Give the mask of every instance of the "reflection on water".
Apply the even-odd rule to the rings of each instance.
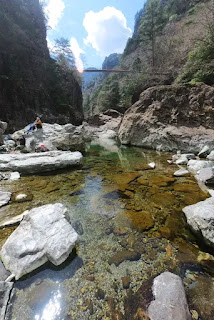
[[[76,249],[77,255],[68,260],[61,266],[56,268],[45,265],[34,273],[19,281],[15,284],[16,292],[15,298],[8,320],[25,320],[29,319],[40,320],[52,320],[73,319],[77,320],[92,319],[129,319],[126,313],[129,308],[125,303],[127,296],[127,286],[130,290],[127,303],[131,305],[137,303],[138,295],[142,290],[143,283],[159,273],[168,270],[182,275],[188,291],[188,286],[197,281],[197,274],[201,274],[202,267],[198,267],[197,258],[199,254],[199,248],[194,237],[187,226],[182,210],[184,206],[198,202],[208,197],[200,189],[192,176],[175,178],[173,174],[178,168],[174,165],[168,166],[167,159],[171,159],[171,154],[133,148],[119,147],[114,144],[105,143],[104,145],[89,145],[83,163],[83,167],[74,170],[61,172],[57,174],[25,177],[11,185],[5,182],[6,188],[13,192],[21,190],[33,192],[33,201],[26,203],[11,203],[3,212],[4,216],[22,213],[26,209],[49,203],[62,202],[69,210],[69,219],[79,235],[79,239]],[[156,170],[148,169],[147,164],[151,162],[156,162]],[[5,233],[0,230],[0,237],[5,240]],[[208,277],[212,286],[212,278]],[[128,284],[124,285],[124,277]],[[207,320],[211,320],[208,315]]]
[[[38,315],[35,316],[35,320],[53,320],[57,318],[60,314],[61,310],[61,306],[60,302],[61,294],[59,290],[54,295],[49,301],[47,305],[44,308],[41,315],[42,316]]]

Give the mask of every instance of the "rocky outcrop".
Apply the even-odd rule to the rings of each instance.
[[[8,130],[12,132],[23,127],[28,123],[33,122],[37,116],[41,116],[43,121],[47,121],[51,123],[59,123],[64,124],[69,122],[78,125],[82,123],[83,117],[81,89],[72,71],[65,70],[58,65],[54,60],[50,58],[47,46],[45,19],[40,2],[39,0],[15,0],[11,1],[1,1],[0,14],[0,106],[1,120],[8,122]]]
[[[150,303],[148,310],[148,314],[152,320],[191,320],[191,318],[187,302],[183,285],[180,277],[176,275],[169,272],[165,272],[160,275],[154,279],[153,285],[152,289],[155,300]]]
[[[60,151],[51,151],[42,153],[18,154],[4,154],[0,155],[0,171],[8,171],[6,170],[16,171],[16,170],[22,173],[32,174],[33,173],[52,171],[74,166],[79,165],[82,159],[82,155],[80,152]]]
[[[187,220],[187,222],[195,233],[201,238],[203,239],[206,244],[214,248],[214,197],[210,197],[212,198],[209,198],[204,201],[199,202],[193,205],[188,206],[183,209],[184,214],[185,213]]]
[[[130,108],[126,112],[123,118],[119,131],[119,138],[122,144],[126,144],[155,149],[167,151],[181,150],[191,152],[199,152],[205,144],[212,149],[214,148],[214,88],[210,86],[201,83],[194,85],[187,84],[181,85],[158,86],[147,89],[141,94],[140,99]]]
[[[58,203],[53,205],[52,204],[32,209],[24,215],[24,218],[20,225],[11,235],[3,246],[0,255],[6,269],[10,271],[15,276],[16,280],[39,267],[49,260],[51,262],[55,265],[59,265],[66,260],[74,247],[78,237],[77,233],[66,219],[66,210],[62,204]]]
[[[7,123],[2,121],[0,121],[0,145],[4,144],[3,143],[3,134],[5,131],[7,127]]]

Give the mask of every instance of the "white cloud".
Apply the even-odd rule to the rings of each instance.
[[[85,53],[80,47],[76,38],[72,37],[70,40],[70,46],[74,56],[76,65],[78,71],[81,72],[83,71],[83,62],[81,58],[81,54],[84,54]]]
[[[62,16],[63,12],[65,8],[65,4],[64,4],[63,0],[49,0],[47,3],[47,4],[44,9],[46,15],[48,19],[48,24],[52,29],[56,29],[57,26]]]
[[[113,7],[109,7],[109,6],[98,12],[90,11],[86,13],[83,21],[83,25],[88,33],[87,38],[83,40],[86,45],[90,44],[94,49],[104,56],[115,52],[119,53],[123,52],[127,39],[131,36],[132,32],[127,26],[126,18],[122,12]]]

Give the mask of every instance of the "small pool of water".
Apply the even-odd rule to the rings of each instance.
[[[37,176],[27,176],[14,183],[5,182],[1,184],[1,188],[8,191],[17,192],[22,191],[29,194],[30,201],[21,203],[12,202],[7,206],[1,208],[1,221],[21,213],[25,210],[49,203],[61,202],[68,208],[72,224],[79,234],[79,239],[75,251],[63,265],[57,268],[48,264],[23,279],[16,282],[15,291],[10,308],[7,314],[8,320],[52,320],[73,319],[77,320],[92,319],[134,319],[133,306],[138,304],[144,284],[158,274],[167,270],[177,273],[183,278],[192,310],[197,311],[200,319],[211,320],[214,308],[210,307],[208,312],[199,310],[200,300],[209,305],[209,297],[204,293],[199,300],[194,288],[205,282],[211,292],[213,292],[213,278],[198,264],[197,259],[200,250],[194,237],[188,227],[182,210],[185,206],[206,199],[207,195],[201,191],[193,176],[174,178],[173,174],[178,168],[174,165],[168,165],[167,160],[171,158],[171,154],[126,147],[89,145],[83,161],[83,166],[73,170]],[[14,228],[0,229],[0,244],[2,245]],[[147,164],[154,161],[157,168],[148,170]]]

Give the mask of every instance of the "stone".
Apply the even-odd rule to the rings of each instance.
[[[203,168],[208,168],[213,166],[213,163],[211,161],[195,160],[189,160],[187,167],[188,167],[188,170],[196,174],[199,171]]]
[[[187,220],[187,222],[192,229],[194,233],[204,240],[204,242],[208,245],[212,247],[214,247],[214,197],[212,197],[205,200],[189,206],[183,208],[183,212],[185,213]]]
[[[212,167],[208,167],[210,168],[202,168],[196,176],[197,180],[199,180],[209,186],[214,186],[214,168]]]
[[[13,172],[10,174],[10,178],[8,178],[12,181],[15,181],[20,179],[20,173],[18,172]]]
[[[141,256],[140,253],[133,251],[125,250],[121,250],[123,251],[119,251],[113,255],[113,256],[109,258],[108,263],[111,264],[115,264],[117,266],[124,261],[128,260],[132,261],[136,261],[140,259]]]
[[[152,288],[154,299],[150,304],[148,308],[148,314],[152,320],[191,320],[191,316],[189,310],[186,298],[184,289],[181,278],[178,276],[169,272],[164,272],[155,278],[153,284]]]
[[[154,220],[151,213],[144,211],[139,211],[141,212],[129,210],[127,212],[127,216],[128,216],[134,228],[141,232],[146,231],[147,231],[153,227],[154,225]]]
[[[19,224],[22,220],[24,216],[27,211],[26,211],[21,214],[12,218],[1,223],[0,224],[0,228],[2,228],[12,226]]]
[[[9,203],[7,202],[9,202],[11,198],[11,194],[10,192],[6,192],[0,191],[0,207],[4,206],[5,205]]]
[[[3,320],[5,319],[6,310],[7,308],[8,302],[10,298],[10,293],[13,287],[13,282],[8,282],[0,281],[0,319]]]
[[[121,278],[123,287],[124,289],[128,289],[130,285],[131,280],[129,276],[125,276]]]
[[[197,184],[187,183],[180,184],[182,183],[178,184],[175,184],[173,187],[174,191],[179,192],[187,193],[191,193],[196,192],[200,190],[199,186]]]
[[[199,157],[201,158],[205,158],[209,155],[210,151],[210,149],[208,145],[205,145],[200,151],[198,154]]]
[[[186,155],[181,155],[181,157],[174,162],[178,165],[186,165],[188,162],[188,157],[187,159]]]
[[[1,249],[0,256],[5,268],[15,275],[15,279],[17,280],[26,274],[38,268],[49,260],[52,263],[57,266],[66,260],[74,247],[78,237],[79,236],[67,220],[67,210],[62,204],[57,203],[42,206],[31,210],[25,213],[23,220],[14,232],[10,236]]]
[[[202,149],[204,145],[208,145],[212,151],[214,148],[214,109],[210,108],[209,116],[207,118],[199,116],[202,113],[207,114],[207,107],[214,105],[214,87],[200,83],[195,85],[189,84],[180,84],[164,85],[151,87],[143,91],[140,96],[138,101],[131,106],[125,113],[122,119],[118,134],[119,139],[122,144],[148,148],[163,151],[173,151],[182,150],[182,152],[197,153]]]
[[[214,161],[214,151],[211,151],[211,152],[207,157],[208,160]]]
[[[33,199],[33,195],[29,192],[25,193],[27,192],[25,192],[19,191],[21,192],[13,193],[11,199],[12,201],[21,203],[22,202],[32,201]]]
[[[98,288],[97,292],[95,294],[96,298],[100,300],[101,298],[103,300],[105,297],[105,293],[103,289],[99,288]]]
[[[190,174],[188,170],[182,169],[177,170],[176,173],[175,171],[173,175],[176,177],[189,176]]]
[[[82,155],[80,152],[60,151],[50,151],[50,152],[23,154],[0,154],[0,170],[5,171],[9,170],[14,171],[18,171],[22,173],[26,173],[30,174],[34,173],[52,171],[78,165],[80,164],[82,159]]]
[[[153,169],[155,169],[156,165],[154,162],[152,162],[147,165]]]

